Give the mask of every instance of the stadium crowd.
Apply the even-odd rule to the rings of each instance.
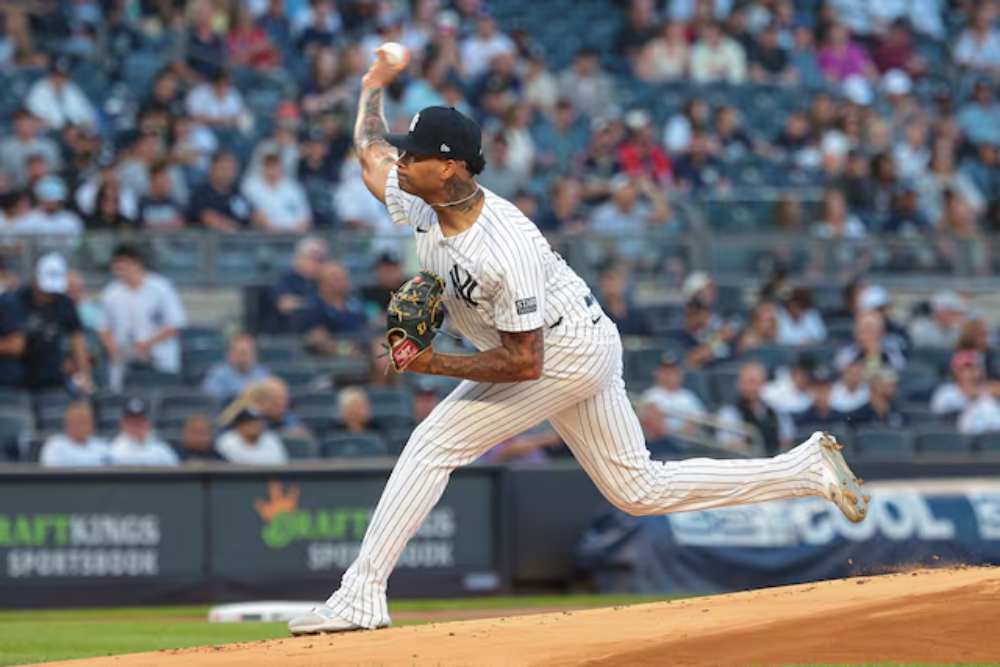
[[[387,374],[377,341],[388,296],[406,278],[404,248],[384,209],[364,188],[350,138],[359,80],[377,44],[403,42],[414,56],[408,71],[387,93],[390,127],[404,131],[414,113],[431,104],[452,105],[474,116],[483,126],[487,165],[480,182],[516,202],[557,245],[584,248],[602,305],[632,343],[625,366],[652,448],[670,454],[699,439],[739,452],[786,446],[813,425],[849,429],[863,452],[899,445],[894,454],[955,449],[954,428],[969,438],[1000,430],[1000,378],[992,323],[968,295],[942,289],[910,310],[866,271],[993,273],[990,236],[1000,230],[1000,34],[997,2],[962,0],[654,0],[563,2],[445,0],[78,0],[5,4],[0,10],[0,81],[11,93],[0,98],[0,239],[11,258],[29,249],[36,259],[29,276],[7,267],[0,274],[0,380],[11,396],[0,416],[9,457],[51,464],[163,464],[191,458],[267,464],[317,456],[392,454],[449,384]],[[170,274],[157,272],[147,242],[181,232],[297,239],[287,272],[263,289],[258,318],[224,342],[221,331],[192,326]],[[812,250],[772,251],[762,286],[732,299],[715,277],[660,252],[693,233],[808,241]],[[505,444],[491,460],[542,456],[559,441],[543,430]],[[80,275],[71,266],[94,238],[111,238],[106,276]],[[651,273],[679,289],[669,304],[638,304],[636,276]],[[361,275],[336,240],[375,237]],[[913,438],[880,438],[878,427]],[[766,206],[733,206],[762,198]]]

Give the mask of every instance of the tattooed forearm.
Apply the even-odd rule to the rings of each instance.
[[[511,382],[537,379],[541,374],[544,358],[544,339],[541,329],[532,332],[518,333],[501,333],[503,345],[493,349],[471,355],[446,355],[432,354],[426,367],[421,372],[437,375],[442,375],[482,382]]]
[[[363,89],[360,97],[357,117],[353,137],[356,150],[363,160],[369,149],[378,147],[394,152],[392,148],[384,138],[388,130],[383,111],[383,88]]]

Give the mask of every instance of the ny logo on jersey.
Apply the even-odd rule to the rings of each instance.
[[[450,280],[457,296],[465,302],[467,306],[474,307],[479,303],[472,298],[472,294],[479,283],[467,272],[465,272],[456,264],[452,268],[449,274]],[[461,276],[464,273],[464,278]]]

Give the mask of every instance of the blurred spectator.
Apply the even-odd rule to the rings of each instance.
[[[192,224],[200,225],[207,229],[222,232],[233,233],[248,226],[251,212],[250,205],[246,198],[238,192],[235,185],[238,167],[235,157],[230,152],[220,151],[212,159],[207,181],[194,191],[189,203],[188,218]]]
[[[392,295],[406,280],[399,258],[388,252],[382,252],[376,259],[374,265],[375,283],[364,286],[359,293],[369,310],[373,310],[382,316],[388,306]]]
[[[39,120],[28,109],[19,109],[14,115],[13,134],[0,140],[0,175],[6,175],[14,186],[23,186],[26,182],[27,176],[26,169],[28,156],[40,154],[54,170],[61,169],[62,158],[59,146],[42,132],[43,127]]]
[[[691,136],[687,151],[676,159],[673,170],[675,183],[680,189],[694,192],[698,192],[710,189],[725,189],[728,185],[722,163],[712,154],[709,137],[700,131],[695,131]]]
[[[795,73],[795,77],[799,83],[811,89],[819,88],[825,83],[824,73],[819,63],[815,46],[815,36],[813,30],[803,24],[794,29],[794,43],[789,52],[789,61],[792,69]]]
[[[149,190],[152,168],[168,159],[161,136],[157,132],[145,131],[136,136],[117,171],[123,187],[138,195],[146,194]],[[181,203],[187,202],[189,193],[183,170],[168,162],[166,168],[168,172],[171,194],[175,200]]]
[[[252,335],[248,333],[237,333],[229,339],[226,361],[216,364],[209,369],[201,386],[201,391],[221,403],[231,401],[249,385],[271,376],[269,370],[258,362],[256,343]]]
[[[913,119],[905,128],[903,141],[896,144],[893,153],[897,171],[903,179],[916,179],[923,176],[929,164],[930,152],[927,146],[928,125],[923,118],[918,117]]]
[[[89,357],[82,324],[72,301],[66,295],[68,284],[68,269],[65,259],[57,253],[43,255],[37,262],[34,279],[31,284],[20,288],[13,294],[19,319],[18,328],[25,340],[21,358],[24,386],[32,390],[63,388],[90,393],[94,388]],[[66,347],[71,351],[68,364],[63,351]]]
[[[993,232],[1000,230],[1000,224],[996,221],[1000,220],[1000,136],[996,139],[981,141],[976,147],[976,154],[968,158],[962,166],[962,172],[986,198],[988,205],[985,222],[989,230]]]
[[[692,136],[696,132],[708,131],[711,117],[711,110],[707,102],[702,99],[696,97],[689,100],[683,107],[680,113],[673,115],[664,127],[663,142],[667,151],[672,154],[680,154],[689,148]]]
[[[169,159],[184,176],[187,182],[194,184],[200,183],[205,180],[213,156],[218,152],[219,143],[213,131],[206,127],[197,123],[187,115],[180,115],[172,118],[173,122],[170,127]]]
[[[589,116],[594,117],[603,112],[609,101],[615,97],[614,80],[602,69],[596,52],[588,48],[582,48],[575,56],[571,67],[561,72],[558,78],[558,89],[560,97],[573,100],[578,109]]]
[[[750,136],[744,131],[738,110],[733,106],[727,105],[719,108],[715,117],[715,132],[714,141],[720,156],[727,161],[736,161],[754,152],[754,143]]]
[[[698,432],[700,428],[698,421],[690,421],[684,417],[706,418],[706,409],[700,398],[693,392],[683,386],[684,370],[679,357],[669,352],[663,354],[655,373],[655,385],[643,393],[640,399],[640,404],[653,404],[662,416],[666,434],[683,434],[692,435]]]
[[[960,108],[957,115],[957,122],[959,127],[968,140],[974,143],[990,143],[994,145],[1000,142],[1000,103],[995,99],[992,87],[988,81],[980,80],[975,83],[970,101]]]
[[[611,181],[618,173],[620,169],[617,156],[617,148],[624,138],[624,123],[615,116],[596,118],[591,124],[591,134],[586,147],[586,152],[578,157],[582,158],[581,169],[584,173],[580,176],[584,186],[583,198],[589,201],[603,200],[609,195]]]
[[[766,83],[789,84],[794,82],[796,77],[796,70],[790,66],[790,62],[787,52],[779,43],[779,28],[776,24],[772,23],[759,33],[749,52],[750,68],[750,74],[753,81],[760,83]]]
[[[185,310],[173,285],[165,277],[148,270],[141,252],[134,246],[122,243],[114,251],[111,268],[114,279],[102,292],[101,299],[104,315],[105,327],[100,333],[111,367],[112,388],[120,390],[128,365],[147,365],[162,373],[176,374],[180,372],[181,355],[178,333],[187,323]]]
[[[830,403],[832,408],[842,413],[852,412],[868,402],[870,391],[866,376],[865,365],[859,356],[842,368],[840,378],[833,386],[831,390]]]
[[[498,30],[496,20],[491,16],[485,13],[477,17],[475,32],[470,36],[463,40],[461,46],[461,61],[466,78],[470,80],[475,79],[485,73],[491,61],[500,54],[515,54],[515,45],[507,35]]]
[[[889,292],[882,285],[873,284],[865,286],[857,291],[852,315],[856,318],[865,311],[873,310],[878,312],[881,316],[886,334],[886,345],[896,349],[905,355],[911,347],[909,335],[905,326],[892,317],[892,305]]]
[[[664,23],[659,33],[639,49],[632,63],[633,71],[636,78],[650,83],[661,83],[683,79],[688,75],[690,56],[690,49],[688,44],[685,25],[680,22],[671,21]]]
[[[522,98],[524,102],[538,108],[545,113],[551,113],[559,99],[557,79],[547,68],[544,56],[541,52],[535,52],[528,55],[525,65],[525,71],[522,78]]]
[[[161,112],[171,116],[180,116],[186,111],[183,97],[181,93],[181,81],[176,71],[169,67],[163,69],[155,75],[150,95],[144,100],[140,109],[140,114],[144,115],[153,112]]]
[[[317,282],[321,271],[329,257],[329,250],[326,241],[318,237],[309,236],[302,239],[296,244],[292,268],[280,277],[275,289],[276,307],[281,314],[294,318],[298,317],[317,296]]]
[[[931,317],[921,317],[912,322],[909,329],[909,333],[912,343],[916,347],[927,347],[954,348],[958,341],[965,320],[966,308],[964,301],[958,294],[950,290],[943,290],[935,293],[931,300]]]
[[[272,376],[247,387],[241,395],[220,414],[218,422],[226,424],[242,409],[249,406],[256,410],[265,418],[268,430],[274,432],[281,438],[301,438],[312,440],[313,436],[300,419],[290,408],[291,397],[287,383],[282,379]]]
[[[64,467],[103,466],[111,463],[111,451],[108,443],[94,434],[95,425],[93,411],[89,403],[81,401],[71,403],[66,407],[64,415],[64,428],[62,433],[53,434],[46,439],[40,451],[39,462],[42,467]]]
[[[545,232],[562,232],[577,233],[584,230],[587,224],[587,219],[582,208],[583,188],[579,180],[571,177],[565,177],[553,180],[548,206],[536,221],[539,229]]]
[[[477,179],[482,185],[498,195],[507,199],[512,199],[516,193],[524,187],[526,180],[525,176],[513,168],[509,160],[509,153],[506,139],[502,133],[487,135],[485,148],[486,166]]]
[[[288,456],[283,443],[277,435],[267,429],[266,421],[261,413],[250,407],[245,407],[238,412],[229,424],[229,428],[218,438],[215,448],[225,459],[232,463],[258,465],[281,465],[287,463]]]
[[[826,338],[826,329],[821,315],[813,304],[812,291],[805,287],[798,287],[791,290],[777,314],[778,322],[777,342],[782,345],[796,346],[811,345],[823,342]]]
[[[529,464],[542,464],[548,460],[545,449],[562,445],[562,441],[558,434],[546,424],[514,437],[500,443],[493,447],[480,457],[476,462],[482,464],[516,464],[520,465]]]
[[[70,79],[67,61],[63,58],[55,58],[52,62],[47,75],[34,83],[28,91],[25,103],[28,110],[47,125],[49,129],[61,129],[68,124],[95,126],[98,119],[96,110],[79,86]]]
[[[696,297],[688,300],[685,305],[683,328],[676,339],[686,351],[685,364],[689,369],[696,369],[724,359],[731,356],[737,332],[735,327],[727,323],[721,323],[712,311],[710,306],[700,298]]]
[[[622,173],[614,179],[611,185],[613,198],[593,211],[591,222],[591,230],[599,234],[619,238],[639,238],[655,226],[666,223],[670,218],[670,208],[662,192],[647,178],[632,178]]]
[[[99,300],[88,294],[85,282],[79,271],[69,270],[66,294],[72,302],[85,331],[98,332],[103,328],[103,311]],[[87,350],[92,354],[96,354],[97,350]]]
[[[762,399],[780,415],[796,417],[810,408],[812,403],[811,388],[813,380],[812,374],[815,363],[809,358],[802,355],[789,370],[777,372],[775,379],[765,385],[761,392]]]
[[[847,240],[864,238],[867,234],[867,230],[863,222],[850,212],[847,208],[844,196],[840,190],[833,188],[828,188],[824,193],[822,218],[814,228],[814,232],[817,237],[828,240]]]
[[[924,65],[916,51],[913,37],[906,21],[902,19],[896,19],[891,25],[884,35],[878,39],[872,51],[872,58],[879,71],[883,73],[896,70],[910,74],[920,74],[925,69]]]
[[[916,190],[911,185],[903,185],[893,194],[892,203],[887,221],[882,225],[881,232],[889,234],[897,234],[911,237],[929,233],[934,230],[934,225],[919,206]]]
[[[747,69],[746,54],[743,47],[735,40],[725,35],[718,23],[710,21],[703,25],[699,38],[691,50],[691,79],[697,83],[722,82],[737,84],[743,83],[747,77]]]
[[[985,203],[981,194],[970,179],[956,169],[954,158],[953,147],[949,142],[937,141],[933,147],[928,171],[917,182],[919,205],[932,221],[938,221],[939,230],[946,231],[943,219],[946,213],[946,193],[950,193],[956,198],[961,200],[959,205],[968,206],[971,216],[978,216],[985,208]]]
[[[340,177],[340,168],[343,161],[344,155],[339,146],[331,146],[327,137],[322,128],[317,126],[306,129],[300,137],[300,156],[296,172],[299,180],[309,195],[313,189],[321,189],[324,194],[328,194],[329,185],[337,181]],[[317,212],[317,225],[324,224],[328,226],[332,224],[332,220],[320,221]],[[314,209],[319,209],[314,200],[309,200]]]
[[[262,27],[255,25],[251,11],[243,3],[232,6],[230,31],[226,39],[226,50],[229,62],[235,66],[266,70],[272,69],[280,64],[280,54],[271,44],[267,33]]]
[[[740,434],[745,433],[745,425],[749,425],[759,433],[764,448],[768,455],[774,455],[783,449],[785,440],[782,435],[779,415],[764,402],[761,393],[767,379],[766,367],[757,362],[749,362],[740,367],[737,382],[738,395],[736,404],[723,406],[718,413],[719,422],[727,428],[718,430],[717,439],[728,448],[749,452],[753,440]]]
[[[111,441],[111,456],[113,464],[132,466],[173,466],[179,463],[178,455],[169,445],[158,438],[153,431],[148,416],[149,407],[144,399],[134,397],[127,400],[123,409],[120,425],[120,433]]]
[[[60,237],[75,241],[83,232],[83,223],[77,215],[66,207],[65,202],[67,194],[67,189],[64,183],[59,177],[50,175],[42,178],[32,190],[39,206],[16,221],[13,230],[14,234],[51,237]]]
[[[337,435],[349,434],[353,435],[368,434],[374,434],[372,418],[372,409],[368,395],[364,388],[357,386],[350,386],[338,391],[337,398],[338,420],[343,429]]]
[[[348,107],[354,103],[354,83],[348,80],[346,69],[342,66],[336,50],[332,48],[320,48],[312,61],[311,73],[302,91],[301,106],[304,113],[309,116],[313,116],[330,111]],[[410,85],[419,85],[419,79]]]
[[[275,113],[275,120],[274,129],[270,136],[261,139],[256,146],[246,173],[245,178],[259,175],[261,170],[264,157],[270,154],[279,154],[282,169],[285,174],[296,175],[300,154],[298,135],[301,125],[301,118],[298,108],[294,102],[286,101],[280,104]]]
[[[616,46],[617,53],[630,58],[659,32],[659,28],[653,0],[630,0],[624,24],[619,31]]]
[[[305,336],[305,344],[314,354],[327,355],[339,354],[343,349],[343,342],[337,339],[338,336],[360,333],[367,327],[367,321],[362,304],[352,295],[350,277],[343,265],[331,261],[323,267],[319,274],[317,295],[307,306],[301,317],[299,329]]]
[[[188,29],[185,42],[185,64],[189,71],[189,76],[195,78],[210,78],[225,61],[225,45],[216,28],[217,24],[213,3],[208,0],[196,0],[188,6]]]
[[[211,419],[207,414],[194,414],[185,419],[179,443],[178,452],[181,459],[184,463],[199,462],[218,462],[224,460],[215,448],[215,436]]]
[[[854,342],[836,353],[835,365],[842,370],[856,360],[861,360],[866,374],[870,376],[885,368],[900,371],[904,368],[906,361],[898,346],[886,337],[883,317],[878,311],[868,311],[860,313],[855,322]]]
[[[764,346],[771,346],[777,344],[778,328],[778,320],[777,309],[774,303],[770,301],[761,301],[753,307],[747,327],[743,330],[738,339],[736,346],[736,354],[742,354]]]
[[[627,113],[624,120],[628,133],[625,140],[618,148],[618,162],[622,170],[632,177],[648,179],[661,187],[670,184],[672,172],[671,162],[666,153],[655,141],[651,116],[643,110],[634,110]]]
[[[974,11],[970,25],[963,31],[954,49],[954,58],[957,63],[972,70],[994,75],[1000,73],[1000,32],[994,27],[996,16],[996,8],[992,2],[985,2],[978,5]]]
[[[651,334],[650,324],[644,313],[635,307],[631,300],[628,282],[627,269],[616,265],[607,265],[600,273],[598,287],[602,309],[615,323],[621,335],[626,336],[647,336]]]
[[[804,411],[794,415],[795,425],[814,427],[824,426],[829,427],[846,421],[846,415],[835,408],[832,400],[835,375],[830,367],[822,365],[815,368],[812,373],[809,388],[811,399],[811,405]]]
[[[152,165],[149,172],[149,184],[148,191],[139,199],[139,216],[138,221],[140,225],[150,231],[175,231],[185,228],[185,220],[181,206],[172,198],[170,166],[166,161],[159,161]]]
[[[118,171],[118,164],[112,157],[106,157],[101,160],[97,172],[84,180],[77,189],[74,198],[75,208],[87,218],[87,228],[114,228],[126,226],[137,217],[138,203],[138,195],[127,186],[122,184]]]
[[[333,195],[333,203],[341,226],[349,230],[380,235],[396,235],[398,231],[391,219],[384,204],[371,194],[362,178],[362,168],[356,157],[352,155],[342,165],[338,184]]]
[[[531,128],[534,118],[534,111],[530,105],[523,102],[510,107],[504,117],[502,135],[506,145],[506,155],[509,168],[521,178],[526,179],[532,175],[536,150],[534,139],[531,134]]]
[[[930,407],[932,412],[937,415],[956,416],[977,400],[987,389],[985,384],[986,376],[983,358],[976,350],[967,349],[957,351],[952,358],[950,366],[953,379],[938,386],[931,397]]]
[[[248,112],[240,93],[231,82],[229,73],[220,66],[208,80],[193,87],[188,94],[185,103],[187,113],[197,122],[218,130],[226,130],[241,129]]]
[[[568,169],[574,159],[587,145],[587,126],[581,119],[571,101],[561,98],[556,105],[551,120],[546,120],[542,125],[543,129],[538,129],[535,140],[538,150],[537,163],[540,168],[554,170],[560,174]]]
[[[332,0],[312,0],[306,9],[294,17],[293,30],[299,34],[296,46],[300,52],[311,58],[320,48],[333,46],[344,27],[342,18],[336,6]]]
[[[266,232],[279,233],[307,233],[312,225],[312,214],[306,194],[298,182],[284,173],[280,156],[276,153],[269,153],[263,157],[261,175],[250,175],[244,182],[241,191],[245,198],[250,202],[252,210],[251,219],[256,227]]]
[[[826,78],[835,83],[842,84],[853,76],[869,79],[875,76],[875,69],[861,45],[851,40],[851,36],[847,27],[841,24],[834,23],[828,27],[826,42],[818,51],[817,59],[820,68]]]
[[[890,428],[903,428],[909,423],[905,414],[901,412],[897,404],[898,374],[889,367],[884,367],[874,373],[869,383],[870,395],[867,403],[848,415],[848,421],[856,428],[870,426],[880,426]]]

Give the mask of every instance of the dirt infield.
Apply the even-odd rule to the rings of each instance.
[[[919,662],[923,663],[1000,662],[1000,568],[957,568],[919,571],[833,581],[662,603],[402,627],[370,632],[237,644],[56,663],[61,666],[176,667],[359,665],[652,665]]]

